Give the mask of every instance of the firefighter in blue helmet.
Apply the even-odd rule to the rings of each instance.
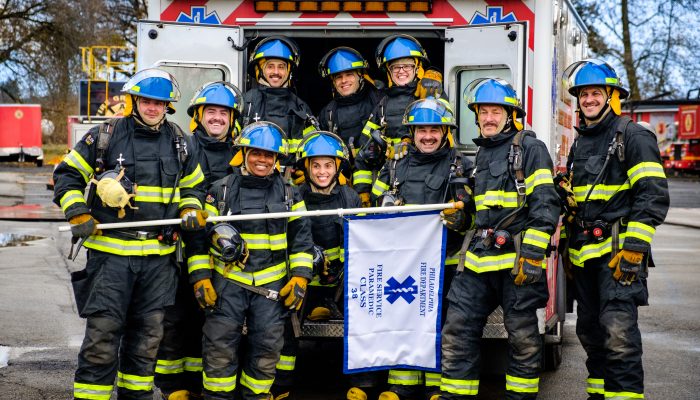
[[[244,94],[245,111],[241,118],[243,126],[256,121],[266,121],[275,123],[287,134],[291,153],[294,153],[299,142],[305,133],[309,132],[313,129],[312,122],[313,113],[308,105],[298,97],[292,88],[293,75],[299,64],[300,55],[296,44],[290,39],[283,36],[271,36],[260,41],[253,50],[249,59],[248,68],[249,77],[254,81],[253,87]],[[281,161],[285,165],[292,165],[294,157],[284,157]]]
[[[320,128],[334,133],[341,137],[350,151],[350,164],[354,166],[354,160],[360,148],[367,142],[368,136],[362,134],[363,126],[369,117],[372,111],[381,99],[381,93],[377,88],[374,81],[367,75],[368,63],[359,52],[351,48],[345,47],[338,47],[328,52],[319,63],[320,76],[330,78],[333,88],[333,99],[319,112],[319,124]]]
[[[225,254],[213,247],[209,250],[214,257],[202,254],[195,256],[189,266],[190,279],[203,306],[207,308],[206,320],[203,329],[203,382],[205,399],[233,399],[236,387],[240,399],[269,399],[283,342],[284,317],[285,311],[298,309],[304,297],[307,283],[312,278],[312,242],[310,224],[307,218],[291,217],[286,219],[260,219],[230,222],[247,244],[248,256],[228,261],[221,257]],[[232,161],[234,172],[210,186],[205,206],[214,215],[255,214],[305,210],[304,203],[296,188],[291,187],[278,172],[278,157],[288,155],[285,133],[273,123],[261,121],[245,126],[234,142],[237,151]],[[248,351],[243,364],[239,360],[238,353],[244,324],[247,328]],[[218,224],[207,229],[215,232]]]
[[[477,399],[481,360],[480,343],[487,317],[500,305],[503,310],[504,324],[508,334],[508,365],[506,371],[506,399],[535,399],[538,395],[540,364],[543,345],[538,325],[537,309],[544,307],[548,299],[546,280],[546,256],[550,250],[550,238],[558,224],[559,202],[552,179],[552,162],[544,143],[536,139],[533,131],[523,131],[519,120],[526,115],[515,91],[505,80],[482,77],[470,83],[465,91],[465,99],[475,115],[480,134],[474,141],[479,147],[476,155],[474,196],[476,213],[475,230],[467,234],[463,266],[458,264],[458,272],[449,290],[447,315],[442,334],[442,364],[441,399]]]
[[[81,238],[89,252],[86,269],[73,274],[72,278],[80,316],[87,319],[86,333],[79,355],[73,394],[75,399],[109,399],[116,379],[118,399],[152,399],[156,355],[163,332],[164,308],[174,302],[178,268],[175,260],[177,232],[169,228],[153,227],[101,230],[94,229],[98,221],[105,223],[140,221],[182,216],[182,229],[202,229],[207,215],[202,210],[204,176],[196,158],[186,151],[192,144],[178,126],[166,120],[166,115],[180,95],[176,81],[170,74],[158,69],[145,69],[136,73],[124,86],[126,105],[124,118],[111,120],[89,131],[54,171],[55,191],[54,201],[61,207],[70,223],[74,238]],[[86,184],[92,182],[87,201],[83,196]]]
[[[372,111],[363,128],[364,144],[355,161],[355,170],[353,174],[353,185],[360,195],[364,206],[370,206],[370,193],[374,175],[382,166],[387,158],[402,158],[408,151],[410,140],[409,128],[401,123],[407,106],[415,100],[428,97],[439,97],[442,92],[442,76],[440,72],[430,68],[427,54],[418,41],[409,35],[397,34],[386,38],[376,47],[375,60],[379,68],[387,74],[388,87],[383,90],[383,97]]]
[[[571,64],[563,74],[569,86],[569,93],[576,97],[580,124],[576,128],[578,135],[571,148],[567,163],[567,175],[561,184],[570,186],[569,196],[562,192],[564,204],[570,204],[565,220],[568,238],[568,252],[578,309],[577,335],[588,356],[586,364],[588,369],[587,390],[590,399],[641,399],[644,395],[641,336],[638,326],[638,306],[647,305],[647,267],[652,265],[650,245],[657,226],[664,221],[669,205],[669,194],[655,135],[621,114],[620,100],[628,96],[613,68],[602,60],[589,59]],[[565,248],[567,243],[561,242],[560,247]]]
[[[409,131],[412,141],[406,156],[398,160],[392,159],[387,161],[373,185],[372,197],[379,205],[426,204],[458,201],[462,204],[471,204],[471,191],[468,178],[472,168],[472,162],[455,149],[451,130],[456,127],[454,115],[447,101],[443,99],[426,98],[414,102],[407,107],[403,119],[403,124]],[[389,371],[389,389],[378,396],[380,400],[428,399],[433,400],[438,397],[440,385],[440,373],[393,369]],[[442,292],[446,294],[455,271],[456,260],[455,255],[463,240],[464,234],[471,225],[473,211],[458,208],[444,210],[442,216],[444,224],[448,227],[446,269]],[[401,360],[396,360],[396,364],[403,364]]]
[[[166,309],[164,321],[164,335],[159,348],[155,379],[155,384],[159,387],[164,398],[170,400],[182,400],[202,394],[202,361],[201,356],[202,330],[204,315],[192,293],[191,285],[188,280],[187,266],[181,268],[175,304]],[[190,130],[193,134],[191,153],[198,159],[205,178],[204,183],[205,187],[231,173],[233,168],[228,164],[233,156],[233,137],[237,135],[239,130],[236,122],[242,111],[242,95],[239,89],[228,82],[219,81],[207,83],[197,90],[187,110],[191,117]],[[193,233],[183,231],[183,236],[190,241],[190,235],[200,235],[205,233],[198,231]]]

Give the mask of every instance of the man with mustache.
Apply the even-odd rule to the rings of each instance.
[[[644,381],[641,334],[638,325],[638,307],[648,305],[647,266],[653,266],[650,247],[656,227],[664,221],[669,207],[669,193],[655,134],[621,115],[620,99],[628,97],[628,91],[621,86],[619,77],[610,65],[600,60],[589,59],[572,64],[563,74],[569,85],[569,94],[576,96],[579,116],[578,136],[570,149],[567,165],[577,209],[572,222],[567,224],[569,245],[568,249],[577,303],[577,335],[587,355],[586,366],[588,370],[587,391],[590,399],[644,399]]]
[[[448,201],[459,201],[471,205],[470,189],[466,183],[473,164],[454,147],[451,129],[456,127],[453,112],[445,99],[426,98],[414,102],[407,107],[402,123],[409,131],[411,142],[406,156],[398,160],[394,159],[387,160],[372,188],[372,198],[382,205],[422,204],[441,203]],[[395,400],[418,399],[435,400],[439,394],[441,373],[394,369],[389,371],[389,390],[380,394],[379,400]],[[448,209],[442,212],[443,223],[448,227],[447,246],[447,256],[453,255],[459,249],[464,237],[464,233],[471,225],[471,212],[463,209]],[[446,294],[455,271],[456,258],[447,257],[442,294]],[[396,360],[398,365],[403,360]]]
[[[201,397],[202,387],[202,358],[201,349],[204,314],[192,293],[192,286],[189,282],[187,267],[183,266],[180,272],[180,279],[174,304],[166,308],[164,323],[164,335],[160,345],[155,372],[155,383],[160,389],[165,400],[184,400]],[[191,120],[189,128],[193,135],[191,153],[198,159],[205,178],[204,183],[205,187],[231,173],[233,168],[228,164],[233,156],[233,139],[238,133],[237,119],[240,115],[243,107],[242,95],[239,89],[228,82],[219,81],[205,84],[194,95],[187,110]],[[183,232],[183,237],[191,244],[190,236],[204,235],[203,230],[193,233]]]
[[[292,88],[292,79],[294,71],[298,68],[300,55],[296,44],[289,38],[282,36],[271,36],[259,42],[251,54],[248,66],[248,73],[255,82],[255,86],[244,94],[245,111],[242,116],[242,125],[244,126],[252,122],[263,121],[273,122],[285,132],[288,138],[290,150],[290,154],[294,154],[303,135],[313,130],[313,126],[307,126],[313,114],[309,106],[297,96]],[[284,165],[291,165],[293,157],[281,159]]]
[[[553,184],[551,159],[544,143],[536,138],[533,131],[523,131],[519,119],[526,115],[514,89],[503,79],[481,78],[470,83],[465,92],[465,101],[475,114],[480,136],[473,141],[479,146],[476,157],[474,197],[476,213],[475,222],[476,231],[468,235],[464,256],[464,265],[458,265],[458,271],[449,290],[447,316],[442,332],[442,374],[440,399],[476,399],[478,395],[481,354],[481,339],[488,316],[500,305],[503,310],[505,327],[508,334],[508,365],[506,371],[506,400],[536,399],[538,393],[541,356],[543,345],[538,325],[537,309],[545,307],[548,299],[546,280],[546,256],[550,250],[550,238],[557,226],[559,218],[559,200]]]
[[[372,111],[362,131],[365,143],[355,160],[355,171],[353,175],[353,185],[361,197],[363,206],[370,206],[370,192],[374,176],[384,163],[386,158],[401,158],[407,153],[410,141],[408,128],[402,124],[402,119],[407,106],[415,100],[429,96],[440,97],[442,90],[442,76],[437,70],[427,69],[429,61],[426,52],[415,38],[403,33],[386,37],[378,46],[375,52],[376,65],[387,73],[388,87],[382,91],[384,96]],[[371,140],[374,131],[381,134],[389,147],[386,154],[380,151],[380,147],[376,140]]]

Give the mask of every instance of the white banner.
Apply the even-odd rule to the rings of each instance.
[[[352,373],[380,369],[403,368],[439,371],[440,363],[440,323],[443,274],[446,234],[437,211],[427,212],[372,215],[345,219],[345,336],[344,373]]]

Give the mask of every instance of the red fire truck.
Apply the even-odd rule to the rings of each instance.
[[[42,135],[41,116],[41,106],[37,104],[0,104],[0,159],[11,161],[33,161],[39,166],[43,165]]]

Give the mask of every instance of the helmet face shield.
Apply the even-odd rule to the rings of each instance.
[[[210,82],[205,84],[196,91],[188,107],[187,112],[189,116],[194,116],[195,108],[201,105],[214,105],[228,108],[233,110],[236,116],[243,114],[243,96],[241,91],[234,85],[224,81],[219,81],[215,82]]]
[[[597,59],[586,59],[574,63],[568,66],[562,75],[567,85],[569,93],[574,96],[578,97],[578,92],[582,87],[593,86],[610,87],[616,89],[620,92],[620,98],[625,100],[629,95],[628,90],[621,86],[620,78],[612,66],[604,61]]]
[[[404,114],[402,123],[409,126],[414,125],[433,125],[453,127],[457,126],[455,121],[454,114],[449,104],[446,100],[442,99],[427,98],[415,101],[408,106]]]
[[[355,70],[362,70],[368,68],[368,64],[361,54],[354,49],[347,47],[338,47],[327,53],[321,60],[319,64],[319,74],[324,78],[344,71]]]
[[[476,106],[483,104],[501,105],[507,109],[511,108],[514,109],[518,118],[522,118],[526,115],[521,102],[514,88],[505,80],[498,78],[479,78],[468,84],[463,94],[464,100],[468,103],[468,108],[476,113]]]
[[[226,263],[230,263],[243,260],[246,248],[246,244],[237,229],[230,224],[226,223],[218,223],[210,230],[210,248],[213,255],[217,258]]]
[[[278,59],[287,62],[291,68],[297,68],[299,64],[300,56],[298,47],[292,39],[282,36],[271,36],[260,41],[251,53],[248,64],[248,72],[254,74],[260,60],[266,59]]]
[[[177,102],[180,98],[181,94],[176,80],[172,75],[162,70],[155,68],[148,68],[137,72],[126,82],[122,88],[122,92],[136,96],[168,102]]]
[[[299,145],[299,149],[297,153],[297,160],[302,160],[307,158],[324,156],[325,157],[337,158],[343,161],[349,161],[349,151],[340,137],[330,132],[324,131],[315,131],[306,136]]]
[[[378,67],[386,69],[387,64],[393,60],[404,58],[416,58],[425,63],[429,62],[426,52],[417,40],[411,36],[403,34],[396,34],[388,37],[381,41],[376,49],[375,54],[375,60]]]
[[[245,148],[254,148],[268,151],[286,156],[289,152],[286,136],[282,128],[271,122],[263,121],[259,121],[248,125],[244,128],[234,141],[234,146]]]

